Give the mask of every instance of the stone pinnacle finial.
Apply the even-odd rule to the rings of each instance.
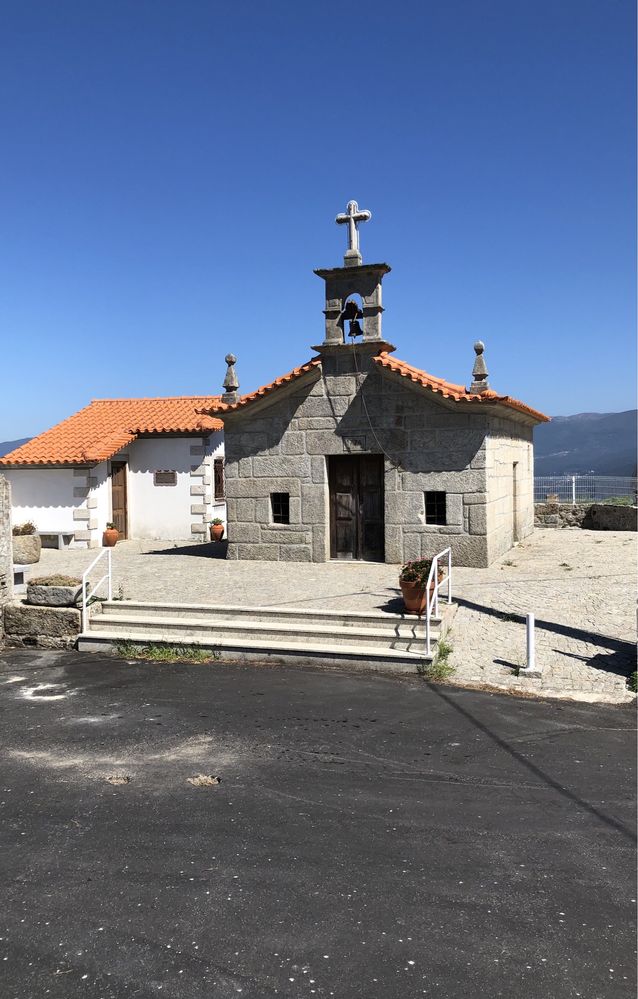
[[[488,374],[485,360],[483,354],[485,347],[483,341],[477,341],[474,345],[476,356],[472,372],[473,380],[469,390],[471,394],[479,394],[489,389]]]
[[[237,361],[237,357],[230,352],[225,358],[227,369],[226,376],[223,383],[224,393],[222,396],[222,402],[231,405],[237,402],[239,397],[238,394],[239,383],[235,369],[235,365]]]
[[[344,224],[348,224],[348,249],[344,256],[344,262],[345,266],[360,266],[362,263],[362,256],[360,251],[359,242],[358,223],[367,221],[371,219],[371,212],[367,210],[360,210],[356,201],[352,200],[347,203],[346,212],[337,215],[335,221],[339,225]]]

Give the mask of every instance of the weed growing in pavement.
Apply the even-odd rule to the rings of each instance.
[[[206,663],[219,659],[218,651],[187,646],[179,646],[155,644],[149,644],[143,645],[128,641],[118,641],[113,643],[117,654],[124,658],[131,659],[138,659],[162,663]]]
[[[453,650],[452,645],[443,638],[438,644],[437,653],[433,662],[426,664],[420,672],[427,680],[437,682],[443,681],[454,674],[455,669],[449,662],[449,656]]]

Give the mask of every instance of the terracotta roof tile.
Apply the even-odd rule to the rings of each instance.
[[[491,389],[480,394],[472,394],[463,386],[448,382],[431,375],[409,364],[391,356],[385,351],[374,357],[374,361],[385,368],[433,391],[457,402],[467,402],[475,405],[483,402],[496,403],[507,406],[533,418],[539,422],[547,422],[551,419],[542,413],[507,395],[500,395]]]
[[[0,465],[63,465],[94,464],[109,458],[142,434],[192,434],[224,429],[222,421],[210,414],[219,406],[219,396],[161,397],[160,398],[95,400],[78,412],[0,459]]]

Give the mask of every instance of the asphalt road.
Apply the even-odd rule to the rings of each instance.
[[[635,995],[634,715],[630,709],[516,699],[402,679],[305,670],[228,666],[130,664],[104,656],[7,651],[0,656],[0,704],[2,737],[0,995],[5,999],[124,997],[187,999],[322,996],[374,999],[417,997],[627,997]],[[187,779],[201,773],[221,777],[217,786],[194,787]]]

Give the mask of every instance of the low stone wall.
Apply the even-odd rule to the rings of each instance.
[[[592,504],[587,510],[582,526],[586,529],[595,530],[634,531],[638,530],[638,508],[634,506],[603,504]]]
[[[585,529],[594,530],[636,531],[638,508],[630,506],[606,504],[563,504],[546,502],[535,504],[535,527],[555,528],[579,527]]]
[[[68,607],[55,607],[33,606],[23,601],[15,601],[7,604],[4,609],[4,638],[7,645],[15,647],[32,647],[48,649],[61,649],[74,648],[81,629],[81,611]]]
[[[535,527],[549,527],[553,528],[582,527],[586,512],[588,508],[582,505],[563,504],[546,502],[535,504],[535,516],[534,523]]]

